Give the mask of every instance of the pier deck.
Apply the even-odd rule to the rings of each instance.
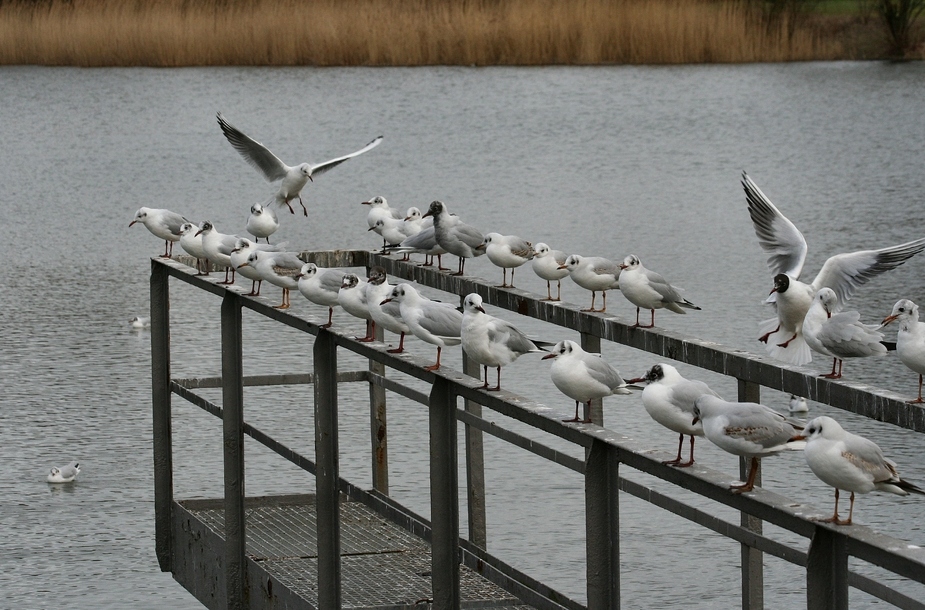
[[[386,519],[361,503],[342,497],[340,509],[343,607],[368,610],[430,607],[431,585],[431,548],[427,541]],[[246,550],[250,583],[260,583],[260,591],[250,590],[250,608],[316,608],[318,604],[318,564],[315,495],[248,497],[245,502]],[[177,502],[174,511],[174,537],[177,553],[174,577],[209,608],[225,608],[225,586],[222,566],[225,524],[223,499],[211,500],[189,500]],[[460,572],[461,608],[524,610],[532,608],[473,570],[462,565]]]

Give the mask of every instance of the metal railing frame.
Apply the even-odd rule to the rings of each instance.
[[[299,315],[274,309],[266,299],[245,297],[238,288],[217,285],[215,280],[195,276],[192,268],[171,260],[152,259],[151,285],[153,438],[154,442],[156,551],[161,570],[171,571],[171,513],[173,501],[170,395],[175,393],[223,418],[227,596],[229,609],[247,606],[244,534],[243,434],[249,435],[315,475],[318,527],[319,581],[337,584],[319,589],[320,608],[341,608],[338,493],[348,493],[389,511],[396,507],[388,497],[385,390],[392,391],[430,406],[431,522],[414,518],[412,526],[432,541],[434,608],[460,608],[459,562],[480,566],[519,591],[531,602],[545,607],[578,608],[577,604],[510,568],[485,567],[484,484],[480,436],[486,432],[584,475],[585,481],[588,609],[620,607],[619,552],[619,491],[628,492],[742,544],[742,609],[763,607],[763,552],[807,568],[807,608],[846,608],[850,585],[903,608],[925,608],[925,604],[874,580],[848,570],[849,555],[920,583],[925,583],[925,551],[861,526],[839,527],[806,518],[806,506],[762,489],[743,495],[729,494],[724,473],[703,469],[689,471],[666,466],[646,448],[614,431],[591,424],[564,424],[544,406],[506,392],[485,393],[474,378],[447,368],[430,373],[414,355],[389,355],[382,344],[361,343]],[[906,403],[901,396],[863,385],[820,378],[812,371],[662,329],[633,329],[618,319],[582,312],[569,304],[542,302],[529,292],[496,289],[473,277],[454,277],[364,251],[306,252],[305,258],[329,267],[368,267],[381,264],[390,275],[460,295],[477,291],[487,303],[580,332],[585,348],[599,351],[602,338],[739,379],[739,400],[758,400],[761,386],[794,394],[919,432],[925,431],[925,408]],[[170,369],[168,278],[173,277],[222,297],[222,378],[171,380]],[[316,457],[313,463],[246,423],[243,418],[243,386],[282,383],[314,383]],[[241,364],[241,312],[243,307],[314,336],[314,373],[244,378]],[[373,491],[368,495],[338,476],[337,383],[360,380],[370,383]],[[621,465],[656,477],[741,512],[740,527],[620,476]],[[483,406],[586,449],[584,462],[480,418]],[[470,540],[460,540],[457,482],[457,421],[466,426]],[[811,540],[807,553],[762,536],[761,523],[766,521]],[[345,348],[370,360],[369,371],[337,373],[337,348]],[[386,367],[431,384],[429,397],[384,376]],[[198,387],[223,387],[223,407],[215,406],[191,391]],[[464,369],[477,377],[478,367],[464,361]],[[457,397],[466,401],[463,410],[456,407]]]

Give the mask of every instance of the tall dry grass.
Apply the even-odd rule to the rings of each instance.
[[[837,58],[842,51],[837,43],[820,39],[809,30],[799,30],[789,38],[785,24],[769,32],[760,16],[749,11],[747,3],[730,0],[237,0],[45,0],[39,3],[10,0],[0,5],[0,64],[108,66],[279,65],[512,65],[624,63],[641,64],[777,61]]]

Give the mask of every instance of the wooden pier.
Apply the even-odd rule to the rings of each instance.
[[[741,547],[742,609],[764,607],[763,556],[767,554],[806,568],[807,609],[847,608],[850,586],[902,608],[925,609],[925,603],[889,585],[849,570],[849,556],[877,565],[902,579],[925,584],[925,550],[863,527],[841,528],[809,519],[817,510],[763,489],[738,496],[727,491],[728,474],[704,468],[678,469],[665,465],[647,447],[603,427],[593,404],[590,424],[565,424],[544,405],[506,392],[484,392],[470,363],[461,370],[425,371],[428,362],[408,354],[390,355],[382,343],[361,343],[298,314],[274,309],[269,299],[246,297],[240,287],[220,285],[178,261],[152,259],[151,287],[156,546],[159,564],[209,608],[319,608],[323,609],[466,608],[608,609],[620,607],[620,494],[628,493],[738,542]],[[389,274],[459,295],[478,292],[487,303],[581,332],[584,349],[599,351],[601,340],[612,341],[737,378],[740,400],[759,400],[761,386],[789,392],[919,432],[925,431],[925,408],[905,403],[900,396],[869,387],[819,378],[814,372],[661,329],[632,329],[613,318],[578,311],[576,307],[540,301],[528,292],[493,288],[477,278],[451,276],[363,251],[303,253],[303,257],[327,267],[385,267]],[[587,604],[576,602],[486,552],[482,434],[488,434],[584,476],[587,573]],[[215,500],[185,500],[174,498],[170,401],[174,394],[222,419],[225,495]],[[177,380],[170,376],[169,303],[170,277],[221,297],[222,371],[218,376]],[[428,405],[431,521],[412,513],[388,496],[387,391]],[[244,421],[243,387],[281,383],[311,383],[314,401],[315,456],[301,455]],[[242,374],[242,310],[246,308],[314,337],[313,373],[247,377]],[[369,384],[372,489],[361,489],[338,475],[338,383]],[[245,498],[243,441],[246,434],[316,477],[311,495]],[[735,524],[620,475],[627,468],[648,474],[741,512],[740,522]],[[584,450],[584,461],[482,418],[483,408],[507,416]],[[457,424],[465,425],[468,538],[460,538]],[[764,521],[807,539],[808,550],[779,541],[762,533]],[[369,360],[366,371],[338,370],[338,350],[349,350]],[[431,391],[425,395],[386,376],[389,369],[426,382]],[[198,395],[198,388],[222,388],[221,407]]]

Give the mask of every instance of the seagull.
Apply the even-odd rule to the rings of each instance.
[[[484,235],[473,226],[463,223],[456,215],[451,215],[445,203],[439,201],[435,201],[430,204],[428,211],[423,217],[433,217],[436,241],[446,251],[459,257],[459,268],[457,273],[451,275],[463,275],[465,262],[466,259],[480,256],[485,253],[485,242]]]
[[[894,321],[899,320],[899,327],[896,347],[900,361],[913,371],[919,374],[919,381],[918,398],[907,402],[918,404],[923,402],[922,392],[923,378],[925,374],[925,323],[919,321],[918,306],[910,300],[902,299],[895,304],[891,314],[882,321],[882,326],[886,326]]]
[[[788,409],[790,413],[804,413],[810,411],[805,397],[801,397],[791,394],[790,396]]]
[[[252,286],[251,291],[245,296],[259,296],[263,277],[256,268],[250,265],[244,265],[248,260],[252,252],[257,251],[267,251],[274,252],[281,251],[283,245],[257,244],[246,238],[238,238],[230,255],[231,267],[248,279],[252,279]]]
[[[353,273],[348,273],[344,275],[338,295],[338,302],[346,312],[367,322],[366,335],[362,337],[355,337],[358,341],[365,342],[375,341],[374,326],[367,303],[366,280]]]
[[[213,263],[221,267],[225,268],[225,281],[218,284],[230,284],[234,283],[235,273],[235,268],[231,266],[231,262],[230,255],[236,244],[238,237],[234,235],[224,234],[219,232],[210,221],[206,220],[201,225],[201,227],[195,236],[202,235],[202,239],[203,249],[207,258]],[[231,271],[231,281],[228,280],[228,274],[229,268]]]
[[[606,291],[612,289],[620,289],[619,279],[621,274],[620,267],[614,262],[608,259],[600,257],[585,257],[573,254],[568,256],[564,264],[559,269],[567,269],[572,280],[581,287],[592,291],[592,300],[590,308],[581,310],[591,312],[606,312]],[[594,308],[596,291],[602,291],[603,305],[600,311]]]
[[[386,198],[381,196],[377,196],[361,203],[361,205],[366,205],[371,206],[367,215],[367,223],[369,228],[374,227],[377,220],[382,218],[403,219],[400,210],[389,205]]]
[[[132,329],[137,330],[148,328],[150,327],[150,317],[144,317],[134,316],[130,321],[130,325]]]
[[[644,267],[637,256],[631,254],[626,257],[621,265],[620,283],[619,287],[624,296],[637,308],[636,322],[631,328],[641,327],[648,328],[654,327],[654,317],[655,309],[665,308],[676,313],[685,314],[684,308],[696,310],[702,309],[683,297],[659,274]],[[641,326],[639,322],[640,308],[650,309],[651,313],[650,326]]]
[[[589,407],[592,400],[616,394],[627,395],[631,392],[617,370],[601,358],[599,354],[586,352],[575,341],[563,340],[553,346],[550,353],[541,359],[554,359],[549,373],[555,386],[564,394],[575,401],[575,417],[562,421],[590,423],[590,418],[581,420],[578,415],[579,403],[588,403]]]
[[[405,228],[404,231],[407,236],[411,236],[416,234],[428,226],[432,226],[433,218],[424,219],[422,213],[419,208],[413,206],[408,208],[405,216],[403,219]]]
[[[804,456],[809,467],[816,476],[825,483],[835,488],[835,509],[832,517],[819,521],[851,526],[855,493],[868,493],[872,491],[880,491],[906,496],[910,492],[925,495],[924,490],[900,478],[894,462],[884,456],[880,447],[872,441],[844,430],[839,423],[830,417],[822,416],[814,419],[807,424],[804,431],[805,445]],[[840,520],[838,513],[839,490],[851,491],[848,520]]]
[[[420,232],[405,239],[398,246],[388,247],[389,252],[412,253],[422,253],[430,257],[436,256],[438,261],[438,270],[449,270],[449,268],[442,267],[442,255],[448,252],[437,243],[435,229],[432,224],[430,227],[425,226]],[[425,259],[425,263],[420,266],[432,266],[432,260],[429,264]],[[429,218],[427,220],[433,220]]]
[[[704,436],[702,423],[692,424],[694,403],[700,396],[707,395],[722,398],[703,381],[686,379],[671,364],[661,363],[653,366],[644,377],[627,381],[629,383],[648,382],[641,395],[644,408],[652,419],[670,430],[679,433],[678,453],[676,458],[662,463],[679,467],[690,467],[694,462],[694,436]],[[681,454],[685,435],[690,436],[690,453],[688,462],[682,462]]]
[[[729,488],[735,493],[744,493],[752,490],[760,464],[759,459],[796,446],[788,446],[789,442],[803,440],[797,435],[802,428],[791,422],[783,415],[766,406],[751,402],[729,402],[712,395],[706,394],[696,399],[694,406],[694,416],[692,423],[702,422],[703,431],[706,438],[727,452],[751,459],[747,481],[742,485],[733,485]]]
[[[191,256],[196,257],[197,271],[197,275],[209,275],[209,264],[202,243],[202,237],[197,226],[190,222],[184,222],[180,228],[180,237],[179,241],[182,248]]]
[[[297,198],[302,206],[304,215],[308,215],[301,197],[301,191],[307,182],[313,179],[313,175],[319,175],[348,160],[372,149],[380,144],[383,138],[379,136],[361,149],[347,155],[316,164],[304,163],[294,166],[288,166],[262,144],[254,140],[226,121],[221,113],[217,113],[217,120],[227,140],[243,158],[249,164],[263,174],[268,181],[281,180],[280,189],[271,200],[281,206],[286,205],[292,214],[294,212],[289,202]]]
[[[841,378],[843,359],[861,357],[886,355],[888,349],[882,342],[884,336],[873,327],[861,324],[859,312],[855,311],[836,313],[838,309],[838,300],[834,291],[824,286],[816,294],[811,305],[804,318],[802,328],[803,337],[810,348],[819,353],[833,358],[833,368],[831,373],[821,375],[826,378],[835,379]],[[839,369],[836,374],[836,363]]]
[[[304,262],[293,252],[274,252],[258,250],[253,250],[246,261],[238,267],[250,266],[255,268],[262,279],[282,288],[282,300],[281,304],[273,307],[279,309],[288,309],[291,305],[289,295],[290,290],[298,288],[298,280],[296,276],[300,273]]]
[[[382,306],[391,301],[396,301],[400,304],[401,318],[417,338],[437,346],[437,358],[434,364],[425,368],[429,371],[437,370],[441,367],[440,358],[443,347],[461,344],[461,327],[463,314],[450,304],[434,301],[422,295],[411,284],[403,283],[396,286],[389,297],[381,302]]]
[[[503,269],[503,284],[497,287],[514,287],[513,283],[514,269],[533,259],[534,251],[532,243],[514,235],[503,235],[493,232],[485,235],[485,251],[489,260],[495,265]],[[506,272],[509,267],[512,271],[511,284],[507,285]]]
[[[324,268],[319,267],[313,263],[307,263],[302,266],[299,274],[297,275],[299,292],[310,302],[330,308],[328,322],[322,325],[321,328],[328,328],[332,325],[333,307],[339,304],[338,297],[345,273],[338,269]]]
[[[249,216],[246,223],[246,231],[255,237],[256,241],[263,237],[269,245],[269,236],[276,232],[279,227],[279,220],[274,210],[269,207],[265,207],[259,203],[256,203],[251,206]]]
[[[776,318],[762,323],[762,333],[758,340],[767,344],[767,350],[773,357],[792,364],[802,365],[811,361],[812,355],[802,336],[802,322],[816,292],[824,286],[834,290],[842,307],[859,287],[880,274],[895,268],[925,248],[925,238],[890,247],[835,255],[826,260],[821,270],[809,284],[799,281],[809,246],[804,237],[794,224],[782,214],[744,172],[742,182],[748,203],[748,209],[761,247],[768,252],[768,266],[774,277],[774,286],[767,301],[776,303]]]
[[[384,245],[383,248],[383,254],[388,246],[396,246],[409,237],[404,231],[405,228],[403,219],[397,219],[384,217],[376,220],[374,226],[370,227],[367,231],[374,231],[382,237]]]
[[[461,324],[461,336],[462,348],[471,359],[484,367],[485,377],[482,388],[491,391],[500,391],[500,373],[502,367],[512,362],[524,354],[546,352],[542,347],[553,345],[548,343],[531,340],[525,334],[508,322],[486,314],[481,296],[472,292],[465,297],[463,305],[463,316]],[[497,384],[493,389],[488,386],[488,366],[497,367]]]
[[[154,235],[165,240],[165,252],[160,257],[169,259],[172,255],[172,244],[180,240],[180,228],[185,222],[189,222],[186,218],[179,214],[166,209],[157,209],[142,207],[136,212],[134,219],[130,222],[129,227],[140,222]]]
[[[547,286],[547,298],[541,300],[554,301],[561,301],[561,279],[569,275],[568,269],[564,267],[567,257],[565,253],[559,250],[553,250],[546,244],[541,242],[536,244],[532,261],[532,267],[535,273],[542,279],[546,280]],[[554,300],[551,295],[551,281],[557,281],[557,296]]]
[[[389,331],[400,335],[399,346],[393,349],[385,350],[389,353],[400,353],[404,352],[403,343],[405,335],[411,331],[401,318],[400,306],[399,302],[390,302],[383,305],[382,301],[389,298],[394,286],[388,283],[386,270],[380,266],[373,266],[369,272],[366,287],[366,301],[370,316],[374,323]]]
[[[60,468],[56,467],[52,467],[46,481],[50,483],[67,483],[75,481],[77,476],[80,472],[79,463],[75,461],[70,463],[67,465]]]

